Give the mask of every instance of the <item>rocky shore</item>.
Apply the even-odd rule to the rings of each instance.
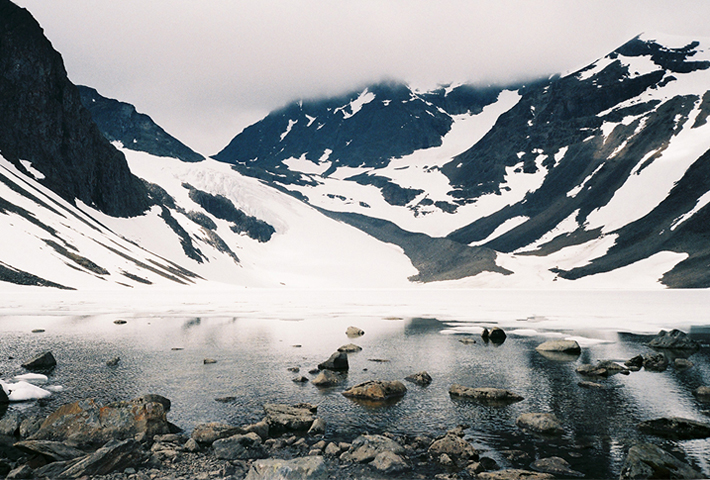
[[[263,420],[252,424],[232,425],[214,422],[196,425],[191,432],[184,432],[168,420],[172,401],[159,395],[148,394],[137,398],[101,405],[91,398],[65,405],[45,417],[25,417],[13,410],[0,417],[0,476],[10,479],[90,478],[118,480],[172,480],[185,479],[264,480],[387,479],[523,479],[590,478],[585,472],[577,470],[566,459],[556,456],[533,458],[512,446],[503,455],[508,461],[500,466],[490,453],[476,448],[468,426],[462,425],[436,436],[398,434],[364,431],[345,437],[338,434],[338,428],[328,428],[318,413],[318,406],[306,403],[291,405],[265,402]],[[625,461],[619,475],[620,479],[655,478],[704,478],[700,471],[654,443],[627,444]],[[621,363],[605,360],[579,367],[580,385],[589,388],[605,388],[604,379],[617,374],[629,375],[642,368],[658,372],[658,354],[650,354]],[[710,437],[710,425],[690,419],[670,417],[647,420],[638,424],[637,429],[653,439],[702,439]],[[515,391],[453,384],[449,390],[450,396],[494,408],[524,401]],[[407,387],[398,380],[377,380],[354,386],[341,394],[357,401],[385,402],[407,395]],[[566,427],[553,413],[531,411],[518,416],[515,423],[523,435],[540,435],[551,439],[564,434]],[[348,370],[347,351],[358,351],[351,343],[319,365],[320,376],[337,384],[339,372]],[[662,333],[651,344],[652,348],[697,351],[700,347],[681,332]],[[550,341],[539,346],[538,351],[544,355],[579,355],[581,349],[569,341]],[[404,379],[425,388],[433,381],[427,372],[419,372]],[[710,398],[710,388],[700,387],[695,394],[699,399]],[[495,338],[506,340],[501,329],[496,329]]]

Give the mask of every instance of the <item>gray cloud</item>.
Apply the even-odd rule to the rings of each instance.
[[[674,2],[646,0],[560,1],[499,0],[495,1],[450,0],[168,0],[124,0],[116,3],[103,0],[19,0],[38,20],[55,47],[62,53],[71,80],[95,87],[104,95],[130,102],[176,136],[204,154],[216,153],[241,129],[270,111],[296,98],[336,94],[384,78],[396,78],[422,85],[460,81],[488,83],[513,81],[572,70],[594,61],[641,32],[710,37],[710,3],[705,0]]]

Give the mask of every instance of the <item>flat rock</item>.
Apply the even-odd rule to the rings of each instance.
[[[199,424],[194,427],[191,437],[193,439],[197,442],[203,444],[211,444],[217,440],[230,437],[234,435],[245,433],[244,429],[240,427],[225,424],[217,422],[211,422],[207,423]]]
[[[710,424],[699,422],[694,420],[677,417],[668,417],[644,421],[638,424],[638,427],[642,432],[666,438],[677,439],[698,439],[710,437]]]
[[[134,468],[142,464],[147,458],[148,454],[143,450],[141,445],[134,438],[121,441],[112,441],[96,451],[74,463],[60,474],[60,478],[78,478],[86,476],[90,476],[105,475],[117,471],[122,471],[130,467]]]
[[[466,337],[460,338],[458,341],[461,343],[468,345],[475,344],[477,343],[475,339],[471,337],[467,336]]]
[[[697,350],[700,348],[700,344],[692,339],[684,332],[677,329],[668,332],[662,329],[647,345],[654,348],[664,349],[685,350]]]
[[[539,433],[551,435],[564,433],[560,420],[555,415],[547,413],[526,413],[519,416],[516,420],[516,425],[523,429]]]
[[[621,471],[620,480],[644,479],[653,478],[696,479],[705,478],[702,474],[694,469],[689,465],[677,459],[677,458],[655,445],[646,443],[633,446],[629,450],[628,454]]]
[[[352,343],[341,346],[338,349],[339,352],[351,353],[354,353],[362,351],[362,347],[359,346]]]
[[[245,480],[327,480],[330,478],[324,460],[322,456],[308,456],[306,457],[301,457],[290,460],[278,459],[255,460],[252,464]]]
[[[591,364],[583,364],[576,368],[576,372],[581,375],[590,376],[595,376],[608,377],[619,373],[626,374],[630,373],[629,369],[611,360],[603,360],[605,361],[600,361],[593,365]]]
[[[354,440],[347,452],[343,453],[340,458],[340,460],[358,463],[365,463],[373,461],[378,455],[384,452],[391,452],[397,455],[404,454],[405,450],[400,444],[393,440],[382,435],[361,435]]]
[[[549,457],[536,460],[530,466],[533,470],[558,476],[564,478],[580,478],[585,476],[583,473],[573,470],[567,461],[560,457]]]
[[[274,435],[286,432],[307,432],[311,427],[316,418],[315,414],[317,410],[317,406],[305,403],[292,406],[281,404],[264,404],[264,408],[266,415],[265,419],[269,426],[270,435]]]
[[[27,453],[34,454],[39,454],[47,458],[50,462],[71,460],[85,455],[88,453],[60,442],[44,440],[26,440],[15,443],[14,447]]]
[[[330,356],[328,360],[318,365],[318,370],[325,370],[325,369],[337,371],[346,371],[349,369],[348,356],[345,352],[335,352]]]
[[[516,394],[504,389],[492,388],[487,387],[479,388],[474,388],[462,386],[454,383],[449,390],[449,395],[456,397],[476,400],[481,402],[493,404],[508,404],[522,401],[524,398]]]
[[[582,381],[578,382],[578,386],[589,389],[595,389],[602,390],[608,388],[603,385],[595,382],[587,381]]]
[[[269,457],[263,445],[260,436],[253,432],[250,432],[243,435],[235,435],[230,437],[217,440],[212,444],[216,458],[226,460],[239,460],[260,459]]]
[[[505,469],[491,472],[482,472],[477,475],[476,479],[485,480],[554,480],[556,477],[550,474],[518,469]]]
[[[362,336],[366,333],[361,329],[357,327],[353,326],[349,326],[346,330],[346,335],[350,338],[354,338]]]
[[[461,468],[466,465],[469,461],[478,459],[478,453],[471,444],[456,434],[448,433],[445,435],[435,440],[428,449],[428,453],[433,459],[438,460],[444,455],[450,459],[452,463]]]
[[[572,340],[549,340],[537,346],[536,349],[539,352],[552,352],[570,354],[575,355],[581,353],[581,349],[579,345],[576,341]]]
[[[328,387],[337,385],[341,382],[341,378],[336,374],[329,370],[322,370],[315,379],[310,382],[317,386],[322,387]]]
[[[341,393],[346,397],[380,401],[404,396],[407,391],[406,387],[400,381],[379,381],[375,380],[362,383],[355,386]]]
[[[405,380],[416,384],[422,386],[430,385],[433,380],[431,376],[425,371],[423,371],[418,373],[407,376]]]
[[[410,468],[406,461],[399,455],[391,451],[384,451],[379,453],[369,465],[379,471],[385,473],[397,473],[405,471]]]
[[[26,369],[31,370],[49,370],[54,368],[57,363],[55,358],[51,352],[47,351],[23,363],[21,366]]]

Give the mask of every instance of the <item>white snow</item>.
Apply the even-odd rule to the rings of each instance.
[[[293,127],[297,122],[297,120],[293,120],[289,119],[288,124],[286,130],[282,133],[280,137],[280,141],[283,141],[286,136],[290,133]]]
[[[20,162],[27,171],[37,180],[41,180],[45,178],[45,175],[33,167],[31,162],[27,160],[20,160]]]
[[[482,240],[476,242],[472,242],[468,245],[475,246],[482,245],[504,234],[529,220],[529,217],[523,216],[517,216],[509,219],[504,222],[497,227],[489,236]]]
[[[48,381],[48,377],[46,375],[35,373],[26,373],[28,374],[17,375],[13,377],[13,380],[19,381],[18,380],[37,383],[45,383]]]
[[[365,89],[356,99],[352,101],[346,106],[337,108],[333,113],[341,112],[344,119],[348,119],[358,113],[365,104],[369,103],[375,99],[375,94]]]
[[[600,164],[594,171],[583,180],[583,182],[572,189],[568,192],[567,192],[566,196],[572,198],[576,197],[577,194],[583,190],[586,185],[601,169],[605,164]]]
[[[51,395],[51,392],[31,384],[25,381],[21,381],[13,383],[8,383],[0,380],[0,385],[7,395],[10,402],[19,402],[45,398]]]

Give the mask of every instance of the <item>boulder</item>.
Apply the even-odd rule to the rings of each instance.
[[[583,364],[576,368],[576,372],[581,375],[590,376],[597,376],[606,377],[614,375],[618,373],[626,374],[630,373],[629,369],[613,361],[607,360],[598,362],[594,365],[590,364]]]
[[[339,352],[352,353],[360,352],[363,348],[359,346],[352,343],[341,346],[338,349]]]
[[[470,399],[490,404],[508,404],[522,401],[524,398],[516,394],[504,389],[492,388],[485,387],[481,388],[474,388],[462,386],[454,383],[449,390],[449,395],[456,397]]]
[[[243,428],[211,421],[210,423],[198,424],[193,430],[191,437],[193,439],[198,443],[210,445],[217,440],[230,437],[234,435],[247,433]]]
[[[516,420],[516,425],[522,429],[544,434],[552,435],[564,433],[560,420],[555,415],[547,413],[526,413],[519,416]]]
[[[555,476],[550,474],[518,469],[506,469],[490,472],[480,472],[476,478],[478,480],[554,480]]]
[[[481,335],[482,339],[487,340],[488,340],[490,332],[489,332],[488,328],[486,328],[484,327],[481,333]]]
[[[147,395],[130,401],[115,402],[102,407],[93,399],[87,399],[60,407],[46,418],[39,430],[30,437],[31,440],[50,440],[64,442],[80,448],[101,446],[111,440],[122,440],[140,435],[150,438],[156,435],[171,433],[171,427],[166,418],[166,401],[164,397]]]
[[[259,459],[269,457],[263,445],[260,436],[253,432],[242,435],[235,435],[230,437],[217,440],[212,444],[216,457],[225,460],[240,460]]]
[[[340,456],[340,460],[358,463],[365,463],[373,461],[378,455],[384,452],[391,452],[397,455],[404,455],[405,449],[400,444],[393,440],[382,435],[361,435],[354,440],[348,450]]]
[[[545,458],[539,459],[532,463],[530,467],[534,470],[539,472],[551,474],[563,478],[580,478],[585,476],[583,473],[573,470],[568,462],[562,458],[558,457],[549,457]]]
[[[14,436],[18,433],[20,425],[22,420],[20,416],[17,412],[10,410],[5,413],[0,419],[0,435],[10,436]]]
[[[488,339],[494,343],[503,343],[507,336],[503,329],[497,327],[493,327],[490,331],[488,335]]]
[[[676,417],[668,417],[644,421],[638,424],[638,429],[645,433],[667,438],[679,440],[692,439],[698,439],[710,437],[710,424],[699,422],[694,420]]]
[[[399,381],[369,381],[357,385],[341,393],[346,397],[378,401],[401,397],[405,395],[407,391],[406,387]]]
[[[105,475],[117,471],[122,471],[130,467],[134,468],[145,462],[149,454],[143,450],[139,442],[133,439],[128,439],[121,441],[111,441],[104,446],[93,453],[73,463],[59,475],[62,478],[78,478],[86,476],[90,477],[100,475]]]
[[[435,440],[428,449],[428,453],[432,459],[440,462],[441,457],[444,455],[451,460],[452,465],[462,469],[470,460],[478,460],[478,453],[471,444],[456,434],[448,433],[445,435]]]
[[[675,358],[673,364],[675,369],[680,370],[686,370],[691,368],[695,365],[690,360],[683,358]]]
[[[50,370],[54,368],[57,363],[55,358],[51,352],[47,351],[29,360],[21,365],[24,368],[28,370]]]
[[[423,371],[418,373],[407,376],[405,380],[416,384],[422,386],[430,385],[433,380],[431,376],[425,371]]]
[[[577,355],[581,353],[581,349],[579,345],[576,341],[572,340],[549,340],[537,346],[536,349],[539,352],[549,352],[562,353],[574,355]]]
[[[120,357],[114,357],[106,362],[106,365],[110,367],[112,367],[117,366],[120,362]]]
[[[386,451],[379,453],[369,465],[379,471],[385,473],[397,473],[405,471],[409,469],[409,466],[405,460],[399,455],[391,451]]]
[[[341,381],[340,377],[331,371],[329,370],[322,370],[318,375],[312,382],[315,385],[321,387],[328,387],[338,385]]]
[[[59,461],[66,461],[86,455],[88,453],[60,442],[41,440],[26,440],[15,443],[14,447],[24,452],[31,454],[39,454],[46,458],[48,463]]]
[[[644,358],[642,355],[636,355],[630,359],[625,362],[623,364],[631,370],[638,370],[643,366]]]
[[[710,402],[710,387],[706,386],[701,386],[699,387],[693,391],[693,393],[699,401],[704,402]]]
[[[700,348],[700,344],[692,339],[685,333],[677,329],[668,332],[662,329],[647,345],[653,348],[681,350],[697,350]]]
[[[668,365],[668,360],[665,355],[659,353],[657,354],[648,354],[643,357],[643,365],[644,369],[651,371],[663,372],[667,369]]]
[[[256,433],[264,442],[269,436],[269,428],[268,424],[265,419],[261,421],[244,427],[245,433],[252,432]]]
[[[317,406],[305,403],[292,406],[280,404],[264,404],[264,408],[266,415],[265,419],[269,427],[269,431],[271,436],[277,435],[286,432],[307,432],[311,427],[316,418],[315,414],[317,410]]]
[[[325,433],[326,427],[326,422],[320,418],[316,418],[313,423],[309,429],[307,433],[310,435],[321,435]]]
[[[653,444],[639,444],[630,448],[628,454],[621,471],[620,480],[644,479],[653,478],[696,479],[704,478],[702,474],[694,469],[689,465],[679,460],[672,455]]]
[[[353,326],[349,326],[346,330],[346,335],[350,338],[354,338],[362,336],[366,333],[361,329],[357,327]]]
[[[295,383],[300,383],[304,384],[309,382],[310,381],[308,377],[304,376],[299,376],[295,377],[291,380]]]
[[[321,370],[347,371],[349,369],[348,356],[345,352],[335,352],[330,356],[328,360],[318,365],[318,369]]]
[[[245,480],[328,480],[330,477],[326,468],[325,462],[322,456],[308,456],[292,459],[293,460],[276,459],[257,460],[253,462]]]

